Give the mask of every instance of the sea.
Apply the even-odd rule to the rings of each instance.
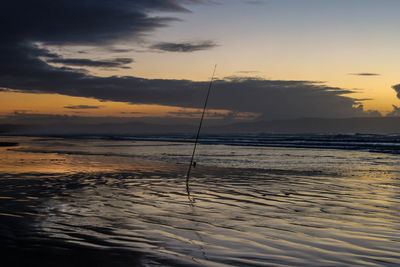
[[[334,134],[279,134],[259,134],[255,135],[201,135],[195,156],[195,165],[188,180],[186,176],[194,143],[194,136],[182,135],[103,136],[62,136],[44,137],[0,136],[0,248],[3,254],[0,266],[400,266],[400,135]]]

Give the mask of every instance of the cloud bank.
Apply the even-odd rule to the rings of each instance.
[[[134,62],[133,61],[133,60],[129,58],[118,58],[107,60],[96,60],[77,58],[53,58],[48,60],[47,61],[47,62],[52,63],[56,63],[70,66],[89,67],[113,68],[131,68],[124,65]]]
[[[104,106],[99,106],[83,105],[71,105],[67,106],[64,106],[65,109],[99,109],[103,107]]]
[[[158,43],[150,47],[154,49],[167,52],[192,52],[211,49],[217,46],[214,42],[210,41],[204,41],[200,42],[190,42],[178,43],[164,42]]]
[[[326,86],[322,83],[306,81],[292,81],[268,80],[249,78],[230,78],[228,79],[215,81],[209,102],[209,108],[245,112],[260,113],[262,118],[271,119],[277,119],[303,117],[340,117],[363,116],[369,115],[358,105],[358,100],[345,96],[352,91]],[[47,74],[43,79],[37,79],[38,75],[32,76],[25,74],[21,77],[14,76],[5,81],[0,82],[2,87],[17,89],[23,92],[31,92],[54,93],[72,96],[87,97],[94,98],[105,101],[115,101],[128,102],[134,104],[153,104],[173,106],[188,108],[201,108],[206,92],[207,82],[198,82],[186,80],[176,80],[146,79],[134,77],[96,77],[76,72],[66,70]]]
[[[362,72],[364,73],[350,73],[350,75],[361,76],[380,76],[380,74],[374,73]]]

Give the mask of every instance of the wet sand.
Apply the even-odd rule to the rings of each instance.
[[[398,266],[400,262],[400,172],[397,156],[375,155],[358,152],[261,149],[228,148],[236,154],[246,153],[253,163],[269,155],[276,160],[265,168],[226,167],[198,164],[193,171],[190,187],[195,203],[188,200],[184,182],[186,165],[179,162],[157,161],[141,157],[102,155],[97,151],[91,155],[13,151],[4,148],[0,157],[0,220],[0,246],[4,256],[2,262],[8,266],[242,266]],[[164,156],[163,151],[176,150],[156,144],[153,152]],[[199,150],[203,158],[225,148],[217,147],[212,151]],[[314,165],[307,158],[307,165],[299,161],[308,155],[314,157],[318,153]],[[152,143],[146,143],[145,152],[152,148]],[[55,148],[53,140],[49,149]],[[144,144],[137,145],[141,150]]]
[[[190,263],[184,263],[164,257],[155,257],[142,251],[103,240],[95,235],[76,234],[79,238],[80,242],[75,242],[74,238],[55,237],[49,232],[43,230],[41,224],[53,215],[55,220],[58,215],[42,209],[51,201],[55,199],[65,201],[76,198],[75,192],[94,185],[96,179],[100,180],[105,177],[132,177],[132,173],[141,176],[170,176],[172,173],[160,172],[153,173],[146,170],[151,166],[140,165],[136,170],[129,173],[76,173],[72,174],[58,173],[51,174],[47,173],[0,173],[0,236],[1,266],[151,266],[155,265],[170,266],[190,265]],[[93,226],[98,231],[111,233],[105,228]],[[63,223],[68,223],[68,219],[62,217]],[[90,229],[90,225],[84,225],[77,225]],[[88,207],[94,203],[87,202]],[[93,180],[89,183],[87,177]],[[105,183],[103,179],[100,184]]]

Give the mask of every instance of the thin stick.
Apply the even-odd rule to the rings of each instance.
[[[217,66],[215,64],[211,80],[210,81],[208,88],[208,90],[204,104],[203,110],[199,125],[197,133],[193,150],[189,167],[187,172],[186,179],[186,187],[189,199],[191,199],[190,196],[189,182],[191,170],[193,164],[195,152],[197,145],[201,129],[205,113],[209,96],[214,78],[215,73]]]

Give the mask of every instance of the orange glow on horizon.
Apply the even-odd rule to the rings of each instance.
[[[108,101],[104,102],[90,98],[68,96],[56,94],[42,94],[11,92],[0,92],[0,97],[3,103],[0,107],[0,116],[5,117],[20,114],[39,114],[76,116],[89,117],[166,117],[164,116],[179,118],[195,118],[200,117],[202,109],[156,105],[138,104],[132,104],[121,102]],[[220,110],[208,109],[206,116],[216,118],[220,118],[225,115],[229,114],[230,110]],[[258,115],[246,112],[236,113],[237,119],[249,119]],[[79,106],[86,106],[86,108],[79,108]]]

